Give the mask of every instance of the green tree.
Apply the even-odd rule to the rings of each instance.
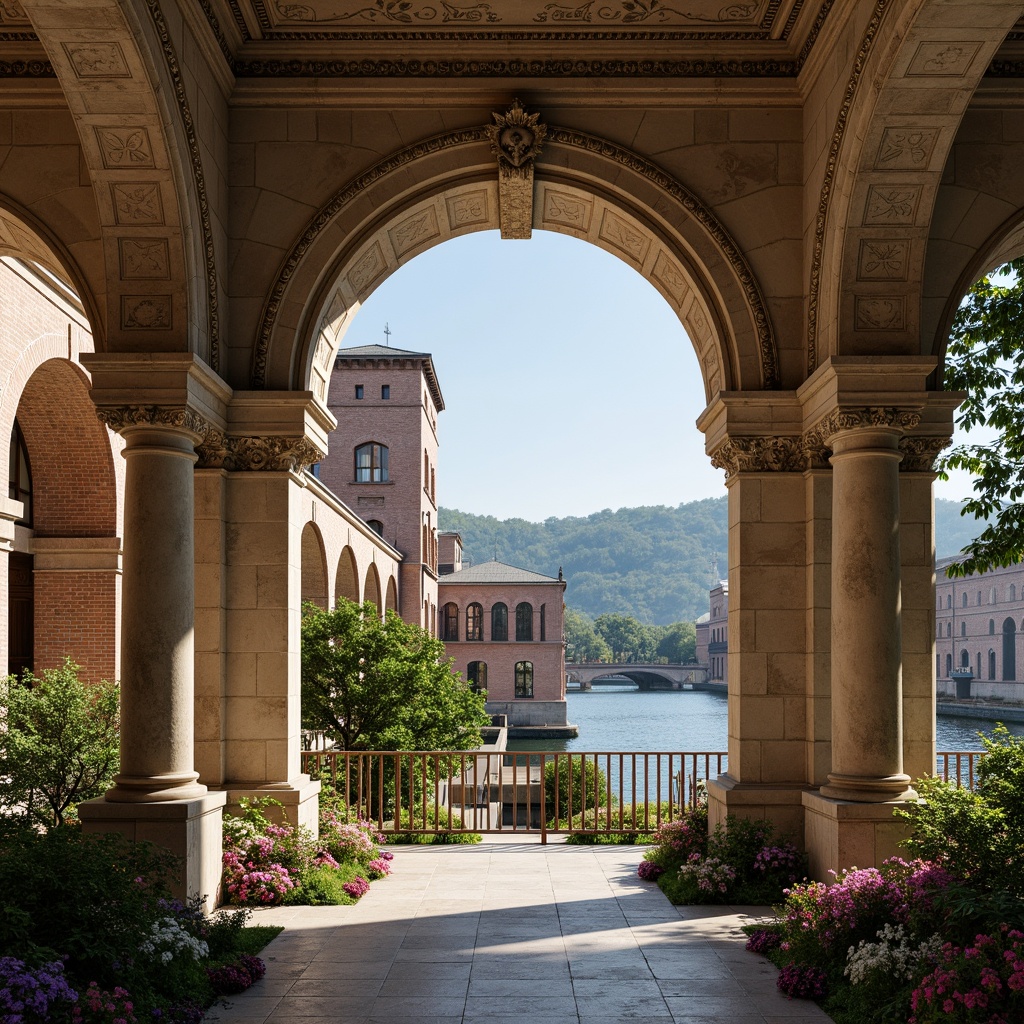
[[[964,550],[963,556],[947,568],[947,575],[960,576],[1024,560],[1024,359],[1024,282],[1021,275],[1023,259],[1008,263],[974,284],[956,313],[948,347],[944,381],[946,389],[964,391],[967,395],[957,414],[957,424],[967,429],[983,425],[997,431],[997,438],[985,444],[958,444],[940,462],[940,469],[963,469],[975,475],[974,495],[964,503],[962,514],[989,521],[982,532]]]
[[[482,694],[474,693],[458,674],[451,672],[451,659],[445,659],[444,644],[416,625],[406,623],[390,610],[383,621],[372,603],[359,604],[341,598],[333,611],[307,604],[302,624],[302,727],[325,732],[344,749],[411,750],[461,750],[480,745],[480,728],[489,724]]]
[[[681,664],[694,660],[696,652],[696,635],[694,623],[682,621],[673,624],[667,627],[657,646],[657,656],[666,658],[670,663]]]
[[[564,616],[564,629],[566,640],[566,660],[572,663],[589,663],[611,660],[612,652],[605,640],[596,632],[593,621],[583,613],[567,607]]]
[[[49,828],[64,823],[79,802],[101,795],[110,785],[119,767],[119,701],[117,685],[105,682],[89,685],[79,679],[79,667],[68,658],[60,668],[44,670],[41,680],[28,672],[20,678],[10,675],[0,682],[0,813],[28,817],[33,823]]]
[[[608,613],[597,617],[594,622],[595,629],[612,650],[613,660],[621,662],[637,662],[645,660],[643,656],[648,646],[648,637],[645,632],[645,627],[634,617],[617,613]]]

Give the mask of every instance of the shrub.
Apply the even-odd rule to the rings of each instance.
[[[606,775],[596,763],[584,755],[567,754],[558,756],[556,760],[548,761],[544,766],[545,813],[548,820],[567,819],[580,811],[605,805],[607,797]]]
[[[777,987],[790,998],[819,999],[825,996],[828,990],[827,979],[824,972],[812,966],[790,963],[782,968],[777,979]]]
[[[78,999],[78,994],[69,984],[64,975],[64,964],[59,961],[44,963],[38,967],[29,967],[23,960],[13,957],[0,957],[0,1020],[14,1024],[35,1024],[57,1019],[62,1015],[67,1015]]]
[[[0,714],[5,726],[0,732],[0,813],[27,816],[33,823],[49,828],[74,817],[77,803],[100,795],[110,786],[119,764],[119,714],[117,685],[104,682],[88,686],[78,678],[79,667],[68,658],[60,668],[45,670],[41,679],[26,672],[20,681],[15,675],[0,679]]]
[[[242,954],[238,959],[228,964],[208,969],[207,974],[215,995],[227,995],[236,994],[244,991],[266,974],[266,967],[263,959],[247,954]]]

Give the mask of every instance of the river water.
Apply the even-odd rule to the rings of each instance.
[[[639,692],[632,688],[608,686],[585,692],[567,693],[568,720],[580,726],[579,736],[571,740],[511,741],[509,749],[524,750],[630,751],[724,751],[727,747],[727,700],[723,694],[700,691]],[[937,750],[942,751],[982,750],[977,734],[979,730],[990,732],[995,723],[980,719],[940,716],[937,720]],[[1012,734],[1024,735],[1024,722],[1006,724]]]

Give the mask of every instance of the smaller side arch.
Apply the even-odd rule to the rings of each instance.
[[[398,602],[397,589],[395,577],[391,575],[388,580],[385,599],[385,611],[393,611],[397,612],[398,608]]]
[[[301,595],[303,604],[310,602],[326,610],[329,601],[327,563],[323,538],[319,529],[315,523],[307,522],[303,528],[301,536]]]
[[[336,576],[335,593],[336,599],[342,597],[358,603],[362,597],[362,593],[359,583],[359,573],[357,561],[352,548],[346,545],[343,549],[339,558]]]
[[[367,570],[363,591],[363,602],[368,601],[374,605],[377,610],[378,614],[383,614],[383,606],[380,577],[376,565],[371,562]]]

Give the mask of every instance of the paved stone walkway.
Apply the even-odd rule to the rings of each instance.
[[[632,1019],[648,1024],[807,1024],[831,1020],[814,1003],[782,997],[775,988],[776,969],[766,960],[744,950],[740,925],[764,914],[764,908],[672,906],[657,887],[635,876],[643,848],[487,843],[473,847],[396,847],[393,876],[378,882],[356,906],[275,908],[257,912],[257,922],[283,924],[286,930],[263,951],[268,976],[246,993],[208,1011],[206,1020],[235,1024],[507,1024],[517,1020],[535,1024],[603,1024]]]

